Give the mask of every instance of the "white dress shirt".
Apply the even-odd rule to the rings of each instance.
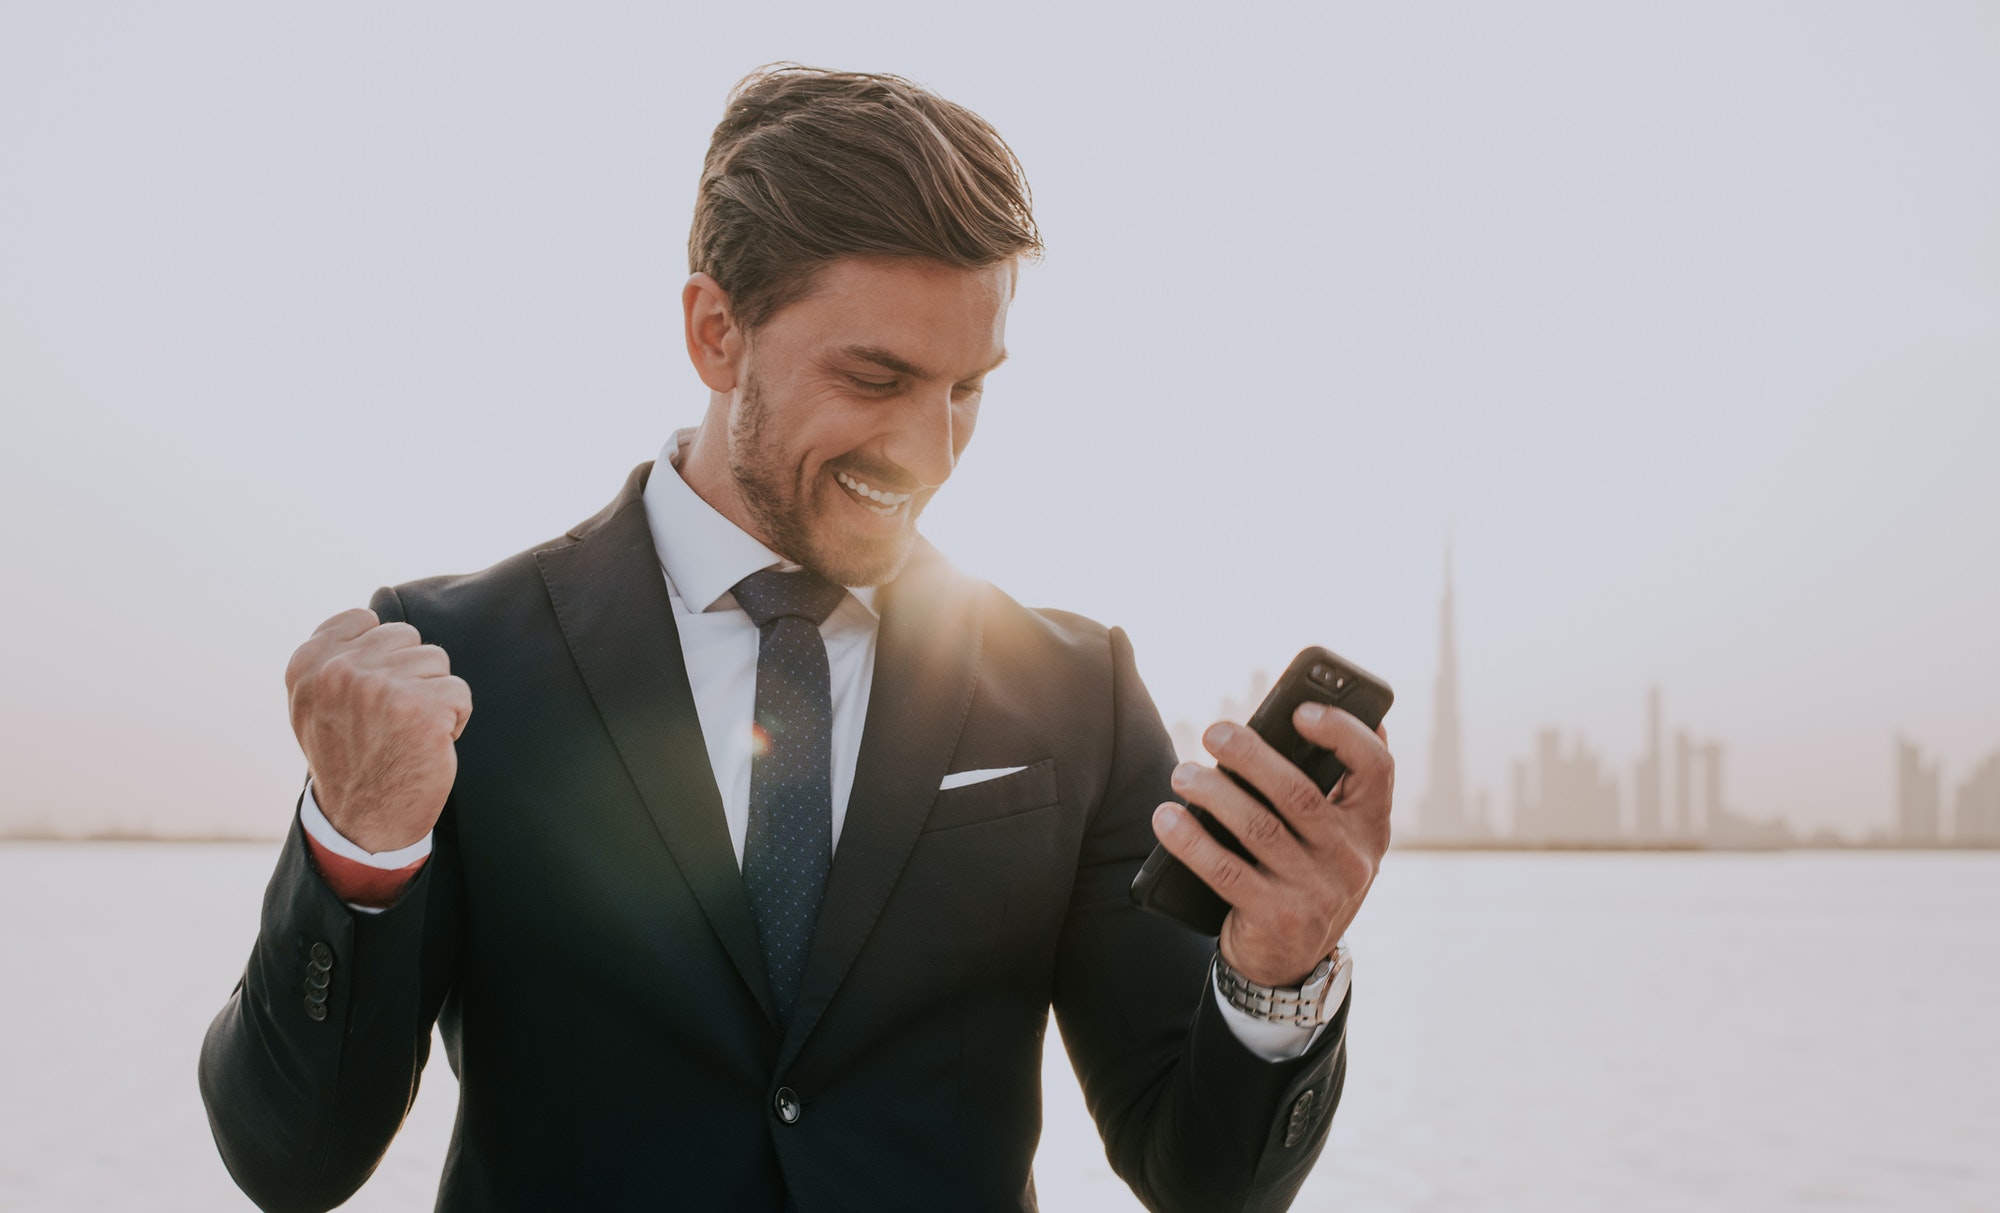
[[[684,429],[669,442],[644,490],[644,507],[669,592],[691,689],[736,857],[741,866],[748,824],[759,630],[733,598],[732,586],[764,568],[797,569],[712,508],[677,474],[681,448],[693,433]],[[872,683],[879,619],[873,607],[877,587],[854,587],[820,626],[828,657],[832,706],[831,834],[836,851],[846,815]]]
[[[678,475],[680,459],[694,431],[678,430],[663,449],[644,490],[643,504],[669,594],[695,705],[736,858],[741,865],[748,824],[759,631],[730,591],[742,578],[766,568],[797,569],[711,507]],[[832,710],[831,830],[836,853],[851,793],[872,682],[879,618],[873,606],[877,587],[856,587],[821,625],[831,676]],[[1259,1020],[1230,1006],[1211,982],[1213,994],[1234,1035],[1252,1052],[1269,1061],[1288,1060],[1304,1053],[1321,1030]],[[338,833],[319,811],[308,785],[301,803],[301,825],[314,839],[343,857],[380,869],[402,868],[431,853],[431,835],[394,853],[370,854]],[[1006,768],[962,774],[1005,774]]]

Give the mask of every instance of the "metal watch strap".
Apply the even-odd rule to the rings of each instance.
[[[1233,968],[1217,952],[1213,963],[1217,986],[1231,1007],[1257,1019],[1303,1027],[1316,1027],[1329,1021],[1338,1010],[1346,994],[1351,963],[1350,954],[1342,942],[1331,956],[1323,960],[1298,988],[1270,987],[1254,982]]]

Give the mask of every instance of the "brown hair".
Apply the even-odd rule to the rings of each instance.
[[[758,68],[734,86],[705,158],[689,241],[690,272],[706,272],[729,293],[736,321],[753,330],[781,307],[806,295],[817,269],[842,256],[918,256],[965,268],[982,268],[1016,256],[1037,256],[1043,250],[1024,173],[1013,152],[990,124],[972,112],[896,75],[826,71],[788,62]]]

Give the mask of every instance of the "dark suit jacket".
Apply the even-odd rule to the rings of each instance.
[[[787,1189],[800,1211],[1033,1209],[1030,1168],[1040,1129],[1040,1057],[1051,1006],[1113,1166],[1155,1210],[1283,1209],[1321,1148],[1343,1075],[1345,1010],[1301,1060],[1267,1064],[1235,1040],[1205,987],[1213,941],[1136,909],[1127,897],[1175,758],[1122,633],[1070,614],[1025,609],[987,584],[962,577],[925,544],[882,597],[877,663],[852,795],[793,1021],[778,1025],[641,499],[646,463],[605,510],[556,541],[471,575],[429,579],[377,592],[372,606],[445,648],[476,698],[430,862],[396,905],[376,917],[349,912],[318,877],[296,824],[279,857],[246,973],[205,1036],[199,1081],[219,1149],[237,1183],[265,1210],[328,1210],[371,1174],[413,1100],[437,1022],[462,1090],[439,1210],[779,1209]],[[315,944],[331,964],[323,1019],[304,1002]],[[948,771],[1025,765],[1018,774],[939,792]],[[775,1110],[783,1088],[803,1109],[789,1124]]]

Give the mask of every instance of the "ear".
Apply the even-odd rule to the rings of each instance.
[[[735,322],[728,293],[708,274],[696,271],[685,283],[682,297],[686,346],[690,360],[698,376],[712,392],[728,394],[737,386],[740,362],[745,343],[742,330]]]

